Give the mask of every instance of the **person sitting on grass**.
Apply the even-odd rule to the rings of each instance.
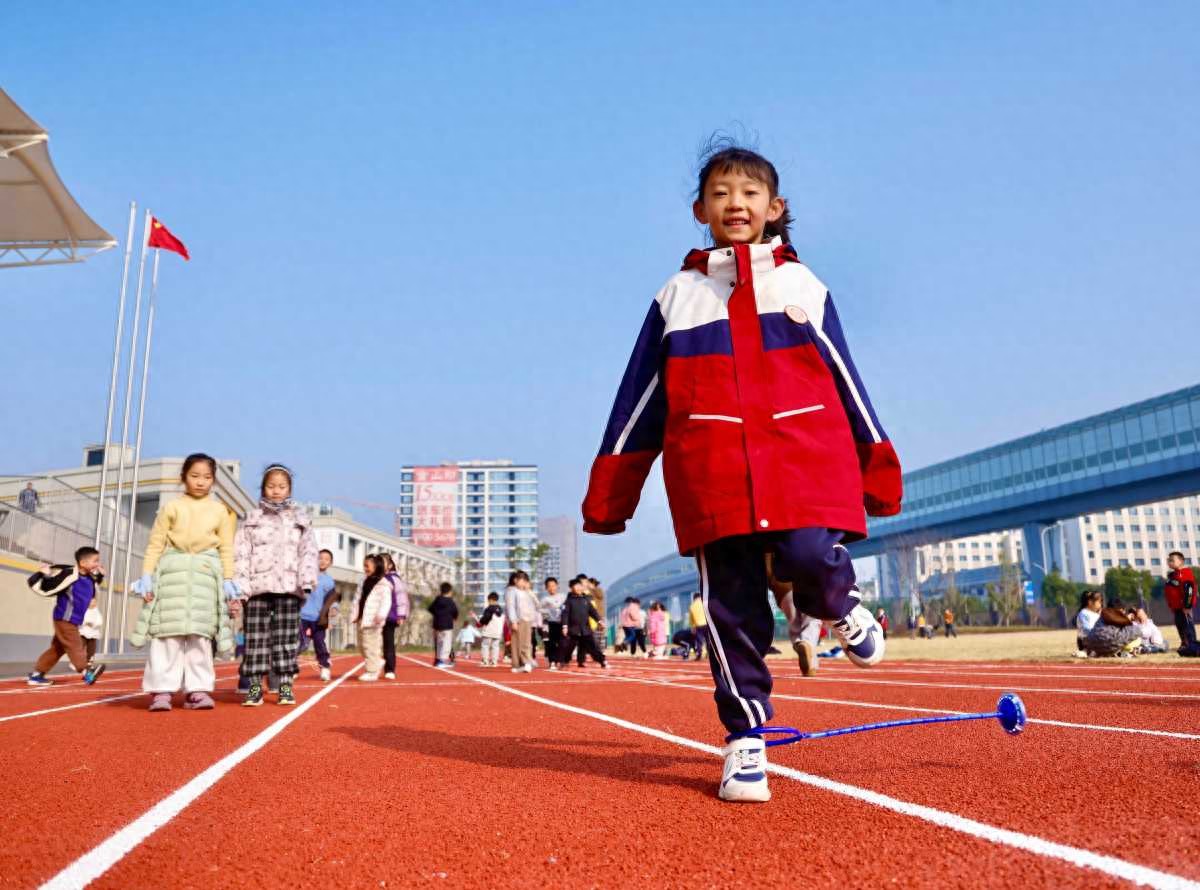
[[[1099,592],[1090,590],[1080,593],[1080,609],[1076,616],[1075,621],[1077,632],[1077,646],[1076,657],[1086,658],[1088,653],[1086,642],[1089,635],[1099,619],[1101,609],[1102,599]]]
[[[1141,636],[1138,628],[1134,626],[1130,611],[1125,608],[1119,599],[1113,599],[1109,605],[1100,611],[1099,617],[1085,641],[1086,650],[1092,657],[1132,657],[1140,647]]]
[[[1150,617],[1144,608],[1138,608],[1135,613],[1135,625],[1139,630],[1141,641],[1141,653],[1148,654],[1166,653],[1167,649],[1164,637],[1161,631]]]

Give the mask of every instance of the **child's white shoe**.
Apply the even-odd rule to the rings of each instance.
[[[331,681],[331,672],[330,668],[322,667],[320,671],[320,679],[325,682]]]
[[[358,676],[358,680],[364,682],[373,682],[378,681],[379,677],[378,673],[364,673]]]
[[[719,790],[720,799],[733,802],[767,802],[771,797],[765,770],[767,761],[764,742],[761,737],[751,736],[735,739],[727,744],[723,751],[725,758],[724,771]]]
[[[855,605],[853,609],[842,619],[831,624],[832,630],[838,638],[847,657],[860,668],[872,666],[883,660],[885,649],[885,643],[881,627],[869,610],[860,605]]]

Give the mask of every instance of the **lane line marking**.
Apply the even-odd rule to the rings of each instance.
[[[807,681],[826,683],[846,683],[943,689],[960,689],[982,691],[1016,691],[1034,693],[1095,696],[1110,696],[1157,699],[1200,700],[1200,693],[1180,693],[1120,690],[1084,689],[1054,687],[1008,686],[962,683],[939,683],[844,676],[832,677],[814,677],[802,678]],[[707,672],[702,673],[679,670],[675,670],[668,673],[695,677],[708,676]],[[776,679],[785,680],[801,679],[800,674],[774,674]]]
[[[1017,849],[1162,890],[1200,890],[1200,883],[1172,874],[1102,854],[992,825],[931,807],[902,800],[873,791],[768,762],[767,771],[822,790],[834,793],[983,840]],[[559,702],[468,674],[462,674],[471,681],[556,709],[597,720],[670,743],[720,757],[722,751],[714,746],[610,715]],[[404,655],[405,659],[431,670],[435,669]]]
[[[904,712],[959,715],[973,712],[873,702],[852,701],[772,692],[772,699],[778,698],[785,700]],[[1152,736],[1188,740],[1200,740],[1200,734],[1119,726],[1076,723],[1042,718],[1030,717],[1027,722],[1056,727]],[[607,679],[712,693],[710,687],[687,685],[675,682],[622,676],[618,674]]]
[[[41,885],[41,890],[78,890],[103,875],[149,836],[165,825],[219,781],[235,767],[258,751],[364,666],[360,663],[312,697],[301,703],[239,747],[204,770],[139,817],[79,858]]]
[[[0,717],[0,724],[16,720],[40,716],[124,700],[146,694],[140,691],[134,692],[51,708]]]

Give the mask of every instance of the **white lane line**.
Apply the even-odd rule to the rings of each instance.
[[[235,767],[258,751],[364,666],[359,664],[315,695],[298,705],[231,753],[207,768],[149,810],[69,865],[42,885],[42,890],[78,890],[104,874],[114,865],[149,836],[165,825],[219,781]]]
[[[1178,663],[1137,664],[1115,659],[1066,659],[1061,661],[1033,662],[1014,660],[983,663],[975,662],[911,660],[896,660],[878,665],[873,669],[904,671],[910,668],[952,668],[956,670],[984,673],[1007,668],[1036,668],[1040,671],[1074,671],[1097,677],[1112,676],[1123,676],[1140,672],[1155,675],[1162,679],[1188,679],[1192,682],[1200,682],[1200,668],[1190,666],[1184,658]],[[849,670],[849,664],[828,658],[835,665]]]
[[[1200,694],[1078,689],[1074,688],[1019,686],[1006,686],[975,684],[945,683],[858,678],[810,677],[806,680],[827,683],[846,683],[943,689],[963,689],[981,691],[1012,691],[1047,694],[1077,695],[1107,697],[1125,697],[1149,699],[1200,700]]]
[[[0,717],[0,723],[12,721],[82,708],[129,699],[146,694],[140,691],[62,706]]]
[[[1200,676],[1191,678],[1163,676],[1123,675],[1119,672],[1094,673],[1088,672],[1072,673],[1048,672],[1030,672],[995,670],[981,671],[969,671],[948,667],[941,669],[890,667],[884,671],[879,671],[888,675],[901,674],[922,675],[1000,676],[1058,680],[1067,679],[1079,679],[1103,682],[1114,680],[1129,682],[1145,682],[1149,683],[1168,682],[1200,684]],[[848,673],[858,669],[842,665],[838,667],[831,666],[827,669],[835,673]]]
[[[1126,697],[1154,699],[1200,700],[1200,693],[1183,693],[1119,690],[1065,688],[1061,687],[1019,686],[961,683],[940,683],[905,680],[842,676],[840,671],[838,677],[818,676],[803,678],[806,682],[827,683],[846,683],[940,689],[960,689],[980,691],[1012,691],[1033,693],[1111,697]],[[709,674],[678,670],[673,670],[665,673],[696,677],[707,676]],[[776,679],[783,680],[800,679],[800,674],[775,674]]]
[[[771,698],[776,699],[901,712],[959,715],[974,712],[883,703],[843,700],[786,694],[772,692]],[[1200,734],[1161,730],[1108,725],[1083,724],[1042,718],[1030,717],[1028,723],[1063,728],[1131,734],[1187,740],[1200,740]],[[657,680],[614,675],[608,678],[617,681],[632,682],[655,686],[662,686],[711,693],[711,686],[697,686],[663,680]]]
[[[1162,890],[1200,890],[1200,883],[1178,876],[1109,856],[981,822],[952,813],[895,798],[873,791],[775,764],[766,765],[767,771],[819,789],[837,794],[987,841],[1008,846],[1050,859],[1054,859]],[[512,695],[567,712],[597,720],[670,743],[721,757],[721,750],[714,746],[610,715],[559,702],[482,678],[464,674],[467,679]],[[408,660],[432,670],[431,666],[404,656]]]

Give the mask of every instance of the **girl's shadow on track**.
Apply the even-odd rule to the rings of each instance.
[[[652,784],[686,788],[712,797],[712,779],[687,776],[671,772],[672,768],[679,766],[704,765],[707,773],[712,772],[713,758],[692,756],[675,756],[652,753],[634,745],[614,741],[516,738],[507,736],[460,736],[438,731],[416,729],[399,726],[339,727],[331,729],[359,742],[386,749],[455,760],[503,770],[522,769],[553,770],[575,777],[582,773],[637,784]]]

